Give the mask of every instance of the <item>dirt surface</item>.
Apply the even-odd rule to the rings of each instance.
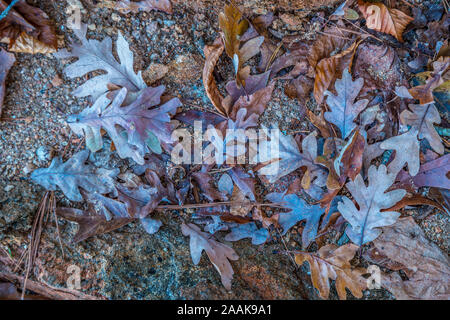
[[[295,227],[284,237],[274,233],[271,241],[261,246],[253,246],[247,239],[231,244],[241,258],[232,264],[235,271],[233,290],[229,292],[222,286],[219,275],[204,254],[198,267],[193,264],[189,252],[189,239],[182,235],[179,224],[193,212],[186,210],[157,213],[164,225],[158,233],[149,236],[138,224],[133,223],[116,231],[75,244],[70,242],[78,227],[74,224],[58,218],[64,253],[63,257],[60,247],[53,217],[49,222],[44,233],[36,265],[32,272],[33,278],[55,286],[65,287],[68,275],[67,268],[72,264],[81,268],[81,286],[84,293],[115,299],[320,299],[311,284],[307,267],[297,268],[287,255],[279,252],[301,248],[301,236]],[[32,220],[45,190],[29,181],[29,174],[35,167],[47,167],[54,155],[61,154],[68,145],[68,154],[72,153],[80,146],[81,138],[73,136],[65,120],[69,114],[78,113],[90,104],[88,100],[73,97],[70,92],[86,79],[72,80],[64,77],[62,73],[65,63],[49,55],[16,54],[17,61],[8,76],[6,98],[3,110],[4,121],[0,123],[0,246],[17,260],[28,244]],[[109,9],[95,9],[90,1],[66,1],[34,0],[28,2],[44,10],[57,25],[58,33],[67,43],[73,32],[66,27],[68,2],[82,5],[82,21],[88,25],[88,38],[103,39],[106,35],[115,39],[120,30],[135,54],[135,70],[146,70],[150,64],[162,64],[168,67],[167,76],[151,85],[166,84],[168,94],[179,97],[184,104],[213,109],[205,93],[201,77],[204,44],[211,44],[218,35],[217,16],[226,2],[214,0],[174,1],[174,15],[155,12],[122,15]],[[289,99],[284,93],[284,84],[278,83],[270,103],[261,119],[262,123],[277,122],[282,130],[313,130],[312,126],[305,120],[303,107],[312,105]],[[243,3],[246,14],[255,15],[274,11],[303,17],[312,11],[303,1],[294,1],[296,11],[285,1],[249,1]],[[429,237],[443,249],[448,251],[449,231],[448,217],[434,211],[421,224]],[[108,168],[119,167],[123,172],[134,164],[129,160],[123,160],[110,150],[111,141],[105,138],[105,148],[90,156],[93,163]],[[393,299],[392,295],[384,290],[366,290],[364,299]],[[295,30],[285,21],[277,19],[272,26],[282,36]],[[314,5],[313,10],[329,14],[336,8],[335,1],[321,1],[325,6]],[[314,23],[304,23],[301,32],[305,38],[314,39]],[[58,191],[58,204],[70,206]],[[330,299],[338,298],[333,288]],[[274,187],[265,185],[266,191]],[[228,73],[229,81],[233,74]]]

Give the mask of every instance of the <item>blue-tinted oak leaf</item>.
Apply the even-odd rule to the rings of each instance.
[[[115,182],[114,178],[119,174],[119,169],[109,170],[95,167],[91,164],[86,163],[89,155],[89,150],[83,150],[65,162],[59,157],[53,159],[51,165],[47,168],[36,169],[31,175],[31,179],[36,183],[41,185],[48,190],[55,191],[58,186],[68,199],[75,201],[82,201],[82,196],[80,193],[79,186],[88,192],[96,192],[101,194],[116,193]]]
[[[356,127],[354,121],[358,116],[361,111],[365,109],[369,101],[366,99],[355,102],[356,99],[363,86],[364,82],[362,78],[352,81],[352,77],[346,68],[343,73],[342,79],[336,80],[335,86],[337,94],[336,96],[327,90],[324,94],[328,96],[326,101],[332,112],[325,112],[324,116],[326,120],[336,125],[340,129],[343,139],[347,138]]]
[[[246,238],[252,238],[252,245],[259,245],[265,243],[269,237],[269,233],[267,229],[263,228],[259,229],[253,221],[252,223],[242,224],[237,224],[236,226],[231,228],[231,232],[225,236],[225,241],[237,241]]]
[[[362,245],[375,239],[382,233],[379,227],[393,225],[400,215],[396,212],[386,211],[382,212],[381,209],[387,209],[393,206],[398,202],[406,195],[406,191],[401,189],[386,192],[391,186],[395,179],[395,175],[387,173],[387,167],[381,164],[378,169],[374,166],[369,167],[368,176],[369,183],[367,187],[361,175],[357,176],[354,181],[347,182],[346,186],[359,206],[358,210],[354,204],[348,197],[343,197],[343,201],[338,204],[338,209],[341,214],[350,224],[346,229],[346,233],[352,242],[358,245]]]

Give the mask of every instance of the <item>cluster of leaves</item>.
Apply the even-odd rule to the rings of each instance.
[[[87,200],[88,210],[59,208],[58,215],[81,224],[75,241],[116,229],[138,218],[148,233],[156,233],[162,223],[149,216],[156,210],[167,208],[185,208],[189,194],[197,200],[189,208],[198,208],[192,220],[181,225],[182,234],[189,236],[192,260],[198,265],[203,249],[219,273],[225,288],[231,289],[233,270],[230,260],[238,259],[236,252],[220,240],[220,232],[229,231],[223,239],[230,242],[249,237],[254,245],[260,245],[271,239],[271,231],[281,228],[283,235],[304,220],[302,235],[303,251],[295,253],[298,265],[309,262],[313,284],[323,299],[330,293],[330,279],[334,280],[339,297],[345,300],[347,287],[355,297],[361,297],[367,283],[362,269],[353,266],[350,262],[360,248],[378,248],[388,259],[376,263],[393,270],[408,270],[411,277],[406,283],[397,275],[383,275],[390,280],[382,283],[398,297],[420,297],[413,287],[416,281],[423,281],[420,290],[430,285],[425,297],[448,297],[448,289],[435,279],[448,276],[449,263],[432,247],[444,264],[431,270],[433,284],[424,280],[424,271],[406,263],[395,269],[386,260],[400,263],[412,259],[408,252],[397,253],[397,245],[408,250],[411,242],[417,250],[433,246],[425,239],[413,240],[407,237],[407,228],[418,228],[412,220],[399,219],[401,209],[409,205],[432,205],[448,213],[449,157],[434,125],[442,122],[432,93],[448,81],[450,57],[437,53],[422,83],[409,89],[401,85],[385,96],[376,94],[378,89],[386,89],[361,73],[358,60],[371,45],[370,40],[384,33],[393,37],[382,41],[381,48],[389,53],[392,41],[403,41],[404,30],[413,19],[403,12],[380,3],[373,4],[359,1],[353,10],[345,1],[327,21],[324,34],[311,43],[289,37],[276,46],[268,31],[274,17],[269,15],[246,19],[234,4],[229,4],[219,16],[221,35],[204,49],[203,83],[207,95],[216,111],[178,110],[180,100],[162,97],[164,87],[149,88],[133,68],[133,54],[120,32],[116,45],[118,62],[112,53],[112,39],[100,41],[86,39],[86,25],[75,33],[82,44],[72,43],[70,52],[64,49],[55,55],[62,59],[75,57],[79,59],[65,68],[65,74],[72,79],[96,70],[104,70],[104,74],[91,78],[72,93],[79,97],[91,96],[93,104],[77,115],[70,116],[67,121],[74,132],[85,137],[87,147],[92,153],[104,148],[102,134],[108,134],[120,158],[130,158],[137,163],[133,171],[119,177],[118,170],[98,169],[87,163],[89,151],[81,151],[66,162],[57,157],[48,168],[34,171],[31,178],[49,190],[60,188],[71,201]],[[215,137],[211,145],[235,152],[233,141],[223,138],[227,129],[245,129],[258,127],[259,118],[270,101],[277,81],[287,81],[286,94],[304,103],[313,95],[317,112],[305,110],[316,130],[306,135],[280,135],[278,153],[272,154],[269,148],[260,145],[257,166],[246,166],[235,160],[244,153],[227,152],[225,159],[216,154],[208,164],[183,166],[184,180],[174,184],[164,152],[170,151],[178,142],[172,140],[173,118],[190,127],[198,119],[207,124],[201,129]],[[226,96],[222,94],[214,74],[224,52],[233,67],[233,79],[225,84]],[[292,182],[287,189],[264,195],[269,203],[260,203],[262,195],[255,193],[258,180],[270,185],[285,179]],[[367,31],[355,39],[354,22],[363,23],[355,10],[360,12],[375,35]],[[353,242],[338,246],[325,238],[333,230]],[[263,209],[267,206],[282,208],[282,212],[270,214]],[[260,54],[259,67],[252,67],[250,61]],[[320,249],[316,253],[308,251],[314,241]],[[392,229],[403,234],[403,238],[391,237]],[[240,141],[241,147],[248,152],[249,143]],[[300,193],[306,193],[312,201],[307,202]],[[221,176],[215,186],[214,176]],[[159,206],[162,201],[173,206]],[[431,197],[432,189],[439,197]],[[207,199],[208,205],[199,203]]]
[[[40,9],[27,4],[25,0],[14,1],[10,0],[0,0],[0,10],[8,14],[0,20],[0,41],[8,44],[8,50],[11,52],[36,54],[39,53],[51,53],[56,51],[58,46],[58,39],[56,34],[54,25],[44,11]],[[5,93],[5,82],[9,71],[15,62],[15,55],[0,48],[0,118],[2,113],[2,109]]]

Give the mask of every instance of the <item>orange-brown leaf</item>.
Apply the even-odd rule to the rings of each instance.
[[[31,6],[24,1],[19,1],[13,8],[5,18],[0,21],[0,39],[9,41],[10,49],[15,46],[17,48],[13,51],[19,52],[42,53],[54,52],[57,48],[58,42],[54,26],[44,11],[36,7]],[[0,0],[0,10],[4,11],[10,1],[6,1]],[[18,40],[20,44],[15,44]]]
[[[330,57],[322,59],[317,65],[315,69],[316,77],[315,75],[314,90],[314,96],[317,104],[321,104],[324,97],[324,93],[336,79],[336,78],[340,77],[344,69],[351,66],[351,61],[354,55],[352,54],[359,44],[359,42],[355,42],[349,47],[340,53]]]
[[[377,31],[392,35],[401,42],[403,42],[402,34],[408,24],[414,19],[401,11],[396,9],[387,8],[384,4],[380,3],[370,3],[358,0],[358,4],[359,8],[363,15],[366,20],[366,24],[368,28]]]
[[[204,50],[205,58],[206,58],[205,63],[203,70],[203,81],[206,93],[208,97],[216,109],[222,114],[226,117],[226,111],[223,107],[222,103],[223,99],[224,99],[219,90],[216,83],[213,72],[216,65],[218,61],[224,50],[224,46],[221,38],[217,38],[213,44],[205,46]]]
[[[249,27],[248,20],[241,20],[243,16],[233,3],[225,6],[224,11],[219,14],[219,25],[223,33],[224,42],[225,46],[225,50],[227,54],[233,61],[235,72],[236,79],[238,84],[243,86],[245,85],[244,80],[246,78],[241,76],[240,73],[243,61],[242,62],[240,51],[240,38]]]
[[[330,290],[329,278],[335,280],[336,288],[340,299],[346,299],[346,292],[345,288],[349,289],[355,297],[362,298],[362,292],[366,287],[366,280],[362,277],[363,271],[359,269],[351,269],[350,261],[354,256],[359,247],[353,244],[348,244],[338,247],[332,243],[321,248],[318,253],[300,252],[296,254],[295,259],[297,264],[302,265],[306,260],[310,265],[312,284],[319,292],[320,296],[324,299],[328,299]]]

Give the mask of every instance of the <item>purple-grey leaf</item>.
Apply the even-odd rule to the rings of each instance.
[[[177,98],[171,100],[159,107],[161,96],[165,89],[164,86],[153,88],[150,87],[143,89],[137,99],[128,106],[121,107],[127,95],[127,89],[123,88],[117,94],[112,102],[105,96],[100,97],[93,106],[84,110],[80,114],[69,116],[67,121],[74,132],[79,135],[85,135],[87,147],[94,152],[103,147],[101,129],[105,130],[113,141],[118,153],[121,158],[131,158],[139,164],[145,164],[144,154],[151,152],[147,144],[147,140],[152,137],[152,135],[156,136],[160,143],[172,143],[171,133],[173,128],[170,122],[170,114],[173,114],[181,104]]]

